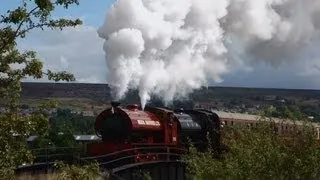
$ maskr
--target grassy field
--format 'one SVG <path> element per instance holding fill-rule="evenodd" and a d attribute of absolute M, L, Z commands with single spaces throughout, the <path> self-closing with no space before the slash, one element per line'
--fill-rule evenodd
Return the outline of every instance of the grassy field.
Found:
<path fill-rule="evenodd" d="M 22 104 L 25 104 L 31 107 L 35 107 L 49 100 L 54 100 L 59 102 L 59 108 L 61 108 L 66 109 L 66 108 L 75 110 L 80 111 L 85 111 L 97 109 L 102 109 L 107 107 L 110 105 L 107 103 L 100 103 L 90 99 L 82 98 L 41 98 L 37 99 L 33 98 L 25 98 L 23 99 L 22 100 Z"/>

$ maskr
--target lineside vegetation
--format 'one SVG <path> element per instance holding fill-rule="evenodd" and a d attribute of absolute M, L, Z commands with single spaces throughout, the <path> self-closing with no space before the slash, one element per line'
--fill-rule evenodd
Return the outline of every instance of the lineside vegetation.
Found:
<path fill-rule="evenodd" d="M 281 180 L 290 179 L 320 179 L 320 146 L 315 136 L 311 125 L 306 121 L 304 125 L 289 134 L 283 135 L 276 134 L 269 122 L 260 122 L 254 127 L 250 128 L 242 126 L 229 126 L 224 129 L 224 136 L 223 143 L 228 146 L 228 152 L 221 156 L 220 159 L 214 159 L 211 149 L 205 152 L 198 152 L 195 148 L 191 147 L 189 153 L 183 158 L 186 162 L 188 171 L 196 180 L 215 179 L 277 179 Z"/>
<path fill-rule="evenodd" d="M 42 135 L 48 130 L 48 108 L 56 107 L 56 102 L 47 102 L 37 108 L 35 112 L 30 115 L 20 115 L 21 97 L 21 81 L 28 78 L 40 79 L 46 77 L 50 80 L 55 81 L 74 81 L 75 79 L 73 75 L 67 72 L 54 72 L 50 69 L 45 71 L 43 68 L 43 61 L 37 57 L 36 51 L 21 51 L 17 46 L 19 40 L 27 37 L 30 32 L 38 30 L 44 30 L 49 29 L 62 30 L 69 27 L 75 27 L 82 24 L 82 20 L 75 18 L 76 19 L 55 18 L 50 15 L 58 8 L 66 10 L 71 6 L 80 4 L 78 0 L 24 0 L 16 7 L 9 10 L 5 13 L 0 15 L 0 103 L 5 109 L 5 113 L 0 114 L 0 175 L 1 179 L 14 179 L 15 168 L 25 163 L 27 164 L 32 163 L 34 157 L 32 155 L 26 144 L 26 138 L 33 134 Z M 75 169 L 73 166 L 71 169 Z"/>

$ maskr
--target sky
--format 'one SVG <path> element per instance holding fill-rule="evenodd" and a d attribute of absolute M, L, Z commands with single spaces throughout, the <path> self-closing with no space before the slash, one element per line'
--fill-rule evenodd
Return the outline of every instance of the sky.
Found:
<path fill-rule="evenodd" d="M 49 30 L 43 31 L 34 31 L 26 38 L 19 41 L 19 48 L 22 50 L 29 49 L 37 51 L 39 56 L 44 62 L 44 69 L 49 68 L 57 71 L 65 70 L 74 74 L 76 78 L 77 82 L 86 83 L 107 83 L 107 68 L 103 46 L 104 40 L 99 37 L 97 31 L 104 23 L 106 14 L 112 3 L 112 0 L 80 0 L 80 5 L 71 8 L 67 10 L 59 9 L 52 15 L 56 17 L 69 17 L 74 18 L 78 17 L 83 20 L 84 24 L 75 28 L 71 28 L 61 31 L 53 31 Z M 303 89 L 320 89 L 320 57 L 309 57 L 313 59 L 312 63 L 304 63 L 304 61 L 300 61 L 296 63 L 282 64 L 275 68 L 266 64 L 261 63 L 237 68 L 237 70 L 224 75 L 222 83 L 210 84 L 216 86 L 249 87 Z M 0 8 L 1 15 L 7 10 L 16 7 L 22 0 L 2 0 Z M 36 80 L 43 82 L 47 80 Z M 26 80 L 30 82 L 35 80 Z"/>

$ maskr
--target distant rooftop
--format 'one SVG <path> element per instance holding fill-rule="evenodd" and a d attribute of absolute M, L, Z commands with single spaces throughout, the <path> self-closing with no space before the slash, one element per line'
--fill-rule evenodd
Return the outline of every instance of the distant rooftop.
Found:
<path fill-rule="evenodd" d="M 93 135 L 74 135 L 75 140 L 78 141 L 97 141 L 101 139 L 102 138 L 97 137 L 99 136 Z M 38 136 L 34 135 L 32 136 L 30 136 L 27 140 L 27 142 L 31 142 L 35 140 Z"/>
<path fill-rule="evenodd" d="M 221 111 L 212 111 L 215 112 L 220 118 L 225 119 L 237 119 L 247 121 L 256 121 L 260 120 L 265 121 L 271 120 L 277 123 L 285 123 L 302 125 L 303 123 L 303 121 L 295 121 L 288 119 L 274 118 L 272 117 L 271 119 L 266 117 L 263 117 L 259 115 L 255 115 L 239 113 L 233 113 Z M 320 125 L 319 123 L 312 123 L 312 125 L 319 127 Z"/>

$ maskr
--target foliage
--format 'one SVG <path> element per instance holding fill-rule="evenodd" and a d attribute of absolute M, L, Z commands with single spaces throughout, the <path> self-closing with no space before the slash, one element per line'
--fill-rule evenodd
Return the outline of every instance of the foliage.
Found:
<path fill-rule="evenodd" d="M 251 128 L 238 126 L 230 126 L 225 129 L 224 138 L 224 142 L 231 150 L 220 159 L 213 159 L 212 151 L 202 152 L 198 152 L 195 148 L 191 147 L 189 153 L 183 158 L 187 163 L 188 171 L 197 179 L 320 179 L 320 148 L 319 143 L 315 139 L 312 131 L 310 125 L 306 124 L 286 136 L 278 135 L 270 128 L 270 124 L 262 122 Z"/>
<path fill-rule="evenodd" d="M 70 165 L 61 163 L 57 163 L 56 166 L 59 170 L 60 168 L 60 173 L 58 173 L 56 180 L 76 180 L 80 179 L 91 180 L 97 179 L 98 176 L 99 178 L 99 168 L 98 164 L 93 164 L 82 166 Z"/>
<path fill-rule="evenodd" d="M 64 147 L 68 147 L 72 148 L 76 146 L 76 142 L 72 133 L 68 132 L 62 132 L 60 133 L 50 130 L 48 132 L 35 139 L 35 140 L 32 147 L 33 149 L 40 148 L 45 148 Z"/>
<path fill-rule="evenodd" d="M 51 129 L 56 132 L 61 132 L 68 131 L 74 134 L 80 134 L 84 135 L 89 134 L 91 135 L 95 133 L 94 127 L 95 119 L 94 117 L 88 117 L 84 116 L 81 114 L 72 113 L 71 110 L 67 109 L 58 109 L 57 111 L 57 115 L 51 119 Z"/>
<path fill-rule="evenodd" d="M 74 134 L 94 134 L 94 122 L 95 122 L 93 117 L 85 117 L 81 115 L 71 113 L 71 111 L 67 109 L 58 109 L 56 117 L 51 118 L 50 126 L 47 131 L 47 132 L 43 134 L 38 137 L 32 142 L 30 146 L 32 149 L 43 148 L 48 148 L 52 149 L 61 147 L 65 148 L 69 148 L 69 150 L 78 149 L 82 147 L 75 141 Z"/>
<path fill-rule="evenodd" d="M 40 179 L 47 180 L 54 180 L 56 176 L 56 174 L 51 173 L 49 174 L 32 174 L 34 175 L 30 174 L 20 174 L 15 176 L 15 179 L 18 180 L 42 180 Z"/>
<path fill-rule="evenodd" d="M 301 111 L 297 106 L 290 107 L 286 106 L 281 106 L 277 108 L 270 106 L 264 111 L 264 115 L 268 117 L 289 118 L 287 119 L 296 120 L 306 120 L 307 118 L 307 116 L 303 113 Z"/>
<path fill-rule="evenodd" d="M 28 135 L 36 133 L 40 134 L 44 133 L 47 127 L 48 117 L 45 111 L 44 107 L 39 107 L 37 111 L 28 116 L 23 116 L 19 113 L 21 89 L 21 81 L 25 78 L 29 77 L 39 79 L 45 76 L 50 80 L 57 81 L 63 80 L 66 81 L 74 81 L 74 76 L 66 72 L 53 72 L 49 70 L 43 72 L 43 64 L 34 51 L 28 51 L 22 52 L 17 49 L 17 41 L 22 38 L 25 38 L 31 30 L 41 29 L 43 30 L 47 28 L 61 30 L 66 27 L 73 27 L 82 23 L 79 19 L 72 20 L 66 19 L 52 19 L 51 14 L 56 8 L 61 7 L 67 9 L 70 5 L 79 4 L 78 0 L 24 0 L 17 8 L 8 11 L 0 16 L 0 103 L 4 105 L 6 112 L 0 115 L 1 124 L 0 127 L 0 176 L 5 179 L 11 179 L 13 176 L 14 168 L 22 163 L 31 161 L 32 157 L 26 147 L 25 140 Z"/>
<path fill-rule="evenodd" d="M 152 178 L 151 174 L 148 170 L 136 169 L 137 170 L 133 171 L 134 178 L 144 180 L 152 180 Z"/>

